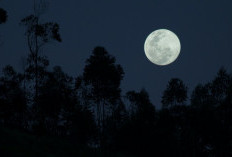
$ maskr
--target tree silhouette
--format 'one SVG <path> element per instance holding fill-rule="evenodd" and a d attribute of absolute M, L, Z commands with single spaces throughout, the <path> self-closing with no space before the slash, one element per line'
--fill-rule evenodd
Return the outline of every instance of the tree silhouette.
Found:
<path fill-rule="evenodd" d="M 143 89 L 142 90 L 138 92 L 132 91 L 126 92 L 126 96 L 129 101 L 127 105 L 129 110 L 133 111 L 129 111 L 130 115 L 128 120 L 126 121 L 117 134 L 115 140 L 115 144 L 117 148 L 123 151 L 129 151 L 134 153 L 132 154 L 141 155 L 147 155 L 153 151 L 152 147 L 154 147 L 155 124 L 156 122 L 155 108 L 150 101 L 148 93 Z"/>
<path fill-rule="evenodd" d="M 212 141 L 212 147 L 213 147 L 212 151 L 218 156 L 230 156 L 231 154 L 230 149 L 231 151 L 231 143 L 232 139 L 231 132 L 232 134 L 231 124 L 232 104 L 230 100 L 231 100 L 231 92 L 232 78 L 223 67 L 218 72 L 215 78 L 213 79 L 211 92 L 215 102 L 215 106 L 212 106 L 215 108 L 213 118 L 212 116 L 213 121 L 212 123 L 214 124 L 213 131 L 211 134 L 214 138 Z M 219 143 L 223 143 L 223 147 L 221 144 Z"/>
<path fill-rule="evenodd" d="M 35 85 L 34 80 L 35 82 L 36 72 L 35 74 L 36 67 L 34 63 L 33 56 L 32 54 L 28 54 L 26 62 L 23 69 L 23 75 L 22 73 L 23 81 L 23 86 L 26 98 L 31 107 L 32 110 L 33 108 L 33 106 L 36 105 L 37 102 L 35 96 L 36 88 L 35 90 Z M 37 90 L 39 90 L 43 85 L 44 81 L 46 81 L 46 78 L 49 71 L 48 72 L 49 60 L 44 56 L 38 56 L 37 61 L 37 75 L 38 73 L 37 80 Z M 36 96 L 39 96 L 39 92 L 37 93 L 38 95 Z M 34 112 L 33 109 L 32 112 Z M 33 117 L 34 113 L 32 116 Z"/>
<path fill-rule="evenodd" d="M 208 83 L 206 85 L 202 85 L 200 84 L 196 86 L 192 93 L 191 98 L 191 105 L 198 108 L 207 107 L 205 108 L 209 107 L 212 107 L 215 103 L 214 99 L 212 95 L 211 89 L 212 84 Z"/>
<path fill-rule="evenodd" d="M 220 105 L 222 103 L 226 96 L 228 92 L 231 80 L 231 77 L 230 76 L 222 66 L 218 72 L 216 77 L 215 78 L 212 82 L 212 96 L 214 97 L 217 104 L 218 105 Z"/>
<path fill-rule="evenodd" d="M 87 59 L 85 68 L 84 69 L 83 78 L 84 84 L 90 86 L 90 88 L 91 98 L 96 105 L 95 109 L 96 111 L 96 115 L 97 125 L 100 130 L 101 130 L 103 136 L 104 133 L 105 123 L 106 116 L 110 116 L 112 107 L 113 108 L 115 108 L 120 99 L 120 91 L 121 91 L 119 87 L 124 73 L 120 65 L 116 65 L 115 62 L 115 58 L 108 54 L 106 50 L 102 47 L 96 47 L 93 51 L 93 52 L 89 59 Z M 103 140 L 100 141 L 103 142 Z"/>
<path fill-rule="evenodd" d="M 218 72 L 216 77 L 210 82 L 204 85 L 198 85 L 195 89 L 192 94 L 191 101 L 191 109 L 194 114 L 192 115 L 191 122 L 193 125 L 191 126 L 193 130 L 197 133 L 197 140 L 195 140 L 198 146 L 200 146 L 198 149 L 198 153 L 206 156 L 214 155 L 217 156 L 229 156 L 231 147 L 230 143 L 232 138 L 231 137 L 231 129 L 229 129 L 231 126 L 231 104 L 229 100 L 231 96 L 230 94 L 230 89 L 232 80 L 230 75 L 226 71 L 223 67 Z M 201 139 L 201 142 L 198 140 Z M 221 145 L 223 142 L 223 146 Z"/>
<path fill-rule="evenodd" d="M 140 92 L 130 91 L 126 93 L 126 95 L 130 102 L 130 106 L 134 106 L 129 108 L 134 110 L 131 113 L 131 117 L 132 117 L 141 121 L 145 123 L 153 123 L 155 119 L 155 108 L 152 104 L 149 99 L 149 96 L 145 89 L 142 89 Z"/>
<path fill-rule="evenodd" d="M 39 53 L 42 49 L 41 48 L 46 44 L 53 40 L 60 42 L 61 42 L 61 38 L 59 32 L 59 25 L 56 23 L 50 22 L 42 23 L 38 20 L 40 20 L 40 10 L 37 9 L 40 8 L 35 5 L 34 10 L 34 14 L 30 15 L 26 17 L 21 20 L 21 24 L 25 26 L 26 28 L 25 35 L 27 40 L 27 44 L 29 48 L 31 60 L 34 65 L 35 69 L 34 70 L 35 90 L 35 101 L 37 101 L 38 93 L 38 78 L 39 76 L 38 71 L 38 67 Z"/>
<path fill-rule="evenodd" d="M 9 66 L 4 67 L 3 70 L 3 75 L 0 79 L 0 108 L 1 118 L 6 126 L 12 127 L 16 127 L 22 129 L 27 126 L 26 125 L 26 117 L 25 117 L 27 110 L 26 100 L 25 99 L 23 90 L 21 88 L 21 82 L 22 80 L 20 74 L 16 73 L 12 66 L 7 65 Z"/>
<path fill-rule="evenodd" d="M 0 8 L 0 24 L 2 24 L 6 22 L 7 20 L 7 13 L 4 9 Z"/>
<path fill-rule="evenodd" d="M 187 97 L 187 88 L 184 84 L 183 81 L 177 78 L 174 78 L 169 81 L 166 89 L 163 93 L 162 100 L 163 107 L 171 107 L 175 105 L 181 105 L 186 101 Z"/>
<path fill-rule="evenodd" d="M 94 144 L 95 142 L 98 131 L 96 127 L 94 117 L 92 112 L 88 109 L 83 106 L 76 104 L 72 110 L 68 114 L 66 125 L 70 133 L 70 135 L 69 135 L 74 143 L 84 144 L 85 145 L 90 144 Z"/>
<path fill-rule="evenodd" d="M 8 18 L 7 13 L 4 9 L 0 8 L 0 25 L 6 23 L 7 19 Z"/>
<path fill-rule="evenodd" d="M 227 74 L 226 70 L 223 68 L 222 68 L 218 71 L 217 75 L 212 82 L 210 82 L 204 85 L 198 84 L 192 93 L 191 100 L 191 104 L 196 107 L 205 107 L 212 108 L 221 105 L 228 95 L 230 89 L 229 87 L 231 82 L 231 78 L 229 74 Z"/>
<path fill-rule="evenodd" d="M 72 85 L 72 78 L 70 77 L 62 71 L 60 67 L 56 66 L 58 67 L 54 67 L 52 72 L 47 72 L 47 73 L 43 82 L 39 89 L 40 90 L 40 94 L 38 96 L 38 102 L 33 107 L 34 110 L 36 115 L 36 122 L 35 129 L 39 129 L 36 131 L 46 132 L 46 131 L 50 133 L 56 134 L 58 130 L 57 129 L 60 121 L 62 121 L 63 120 L 59 117 L 64 117 L 64 112 L 68 110 L 69 108 L 73 108 L 76 102 L 75 96 L 73 92 Z M 43 130 L 40 129 L 45 129 Z"/>

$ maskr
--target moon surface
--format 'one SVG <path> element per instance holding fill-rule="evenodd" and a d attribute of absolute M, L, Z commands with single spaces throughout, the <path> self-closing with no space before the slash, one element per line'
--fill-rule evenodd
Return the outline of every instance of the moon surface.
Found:
<path fill-rule="evenodd" d="M 147 58 L 153 63 L 157 65 L 167 65 L 175 61 L 179 55 L 181 49 L 181 45 L 179 40 L 176 34 L 175 34 L 169 30 L 165 29 L 160 29 L 151 33 L 146 39 L 144 46 L 144 50 Z"/>

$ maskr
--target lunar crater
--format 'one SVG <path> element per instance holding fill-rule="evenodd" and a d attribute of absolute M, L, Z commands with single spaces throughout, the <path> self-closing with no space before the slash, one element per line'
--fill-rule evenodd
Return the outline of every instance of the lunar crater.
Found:
<path fill-rule="evenodd" d="M 145 42 L 144 47 L 145 53 L 148 59 L 153 63 L 159 65 L 166 65 L 171 63 L 175 61 L 178 56 L 180 52 L 180 42 L 177 36 L 172 32 L 168 30 L 164 29 L 160 29 L 153 32 L 148 36 Z"/>

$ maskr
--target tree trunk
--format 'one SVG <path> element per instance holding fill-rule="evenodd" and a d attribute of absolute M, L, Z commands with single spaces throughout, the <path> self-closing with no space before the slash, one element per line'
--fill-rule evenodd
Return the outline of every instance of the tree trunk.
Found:
<path fill-rule="evenodd" d="M 36 34 L 35 39 L 36 44 L 35 57 L 35 103 L 37 103 L 38 93 L 38 37 Z M 37 18 L 36 25 L 37 27 L 38 25 L 38 20 Z"/>

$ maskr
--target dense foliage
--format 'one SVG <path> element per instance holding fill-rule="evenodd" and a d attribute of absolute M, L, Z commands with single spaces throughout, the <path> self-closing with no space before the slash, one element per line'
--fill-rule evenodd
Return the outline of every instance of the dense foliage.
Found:
<path fill-rule="evenodd" d="M 50 62 L 45 57 L 39 56 L 41 58 L 40 75 L 37 101 L 35 102 L 34 87 L 31 83 L 30 76 L 34 70 L 26 70 L 24 74 L 15 71 L 13 67 L 9 65 L 3 68 L 0 80 L 0 123 L 1 127 L 14 129 L 39 136 L 37 137 L 51 136 L 55 138 L 62 138 L 75 145 L 93 150 L 98 150 L 102 155 L 111 154 L 118 152 L 135 156 L 141 156 L 152 154 L 159 156 L 188 156 L 192 157 L 207 156 L 218 156 L 223 157 L 232 156 L 232 76 L 225 69 L 221 68 L 213 80 L 205 84 L 198 84 L 192 93 L 189 101 L 187 101 L 187 89 L 182 80 L 175 78 L 169 81 L 162 97 L 163 108 L 157 111 L 154 106 L 149 100 L 149 96 L 145 89 L 137 92 L 133 91 L 127 92 L 125 96 L 121 95 L 120 82 L 123 78 L 124 72 L 120 65 L 117 65 L 114 57 L 110 55 L 103 47 L 96 47 L 89 59 L 87 59 L 83 74 L 75 78 L 70 76 L 62 71 L 61 67 L 57 66 L 50 71 L 46 69 Z M 30 66 L 30 53 L 28 63 Z"/>
<path fill-rule="evenodd" d="M 120 85 L 124 75 L 123 68 L 116 61 L 115 57 L 111 56 L 104 47 L 96 47 L 86 62 L 83 73 L 76 77 L 70 76 L 63 71 L 61 67 L 56 66 L 49 70 L 49 59 L 39 53 L 44 45 L 54 40 L 60 42 L 59 25 L 51 22 L 40 23 L 38 14 L 28 16 L 20 21 L 26 28 L 25 34 L 29 53 L 22 73 L 15 70 L 12 66 L 8 65 L 3 68 L 0 78 L 0 156 L 129 156 L 188 157 L 232 157 L 232 76 L 222 67 L 213 80 L 205 84 L 200 84 L 195 87 L 188 101 L 187 87 L 181 79 L 175 77 L 169 81 L 163 93 L 161 102 L 163 106 L 161 110 L 155 110 L 155 104 L 151 103 L 149 96 L 145 89 L 138 91 L 129 91 L 123 96 L 121 92 Z M 0 24 L 5 23 L 7 19 L 7 12 L 0 8 Z M 83 153 L 85 149 L 89 153 Z"/>

